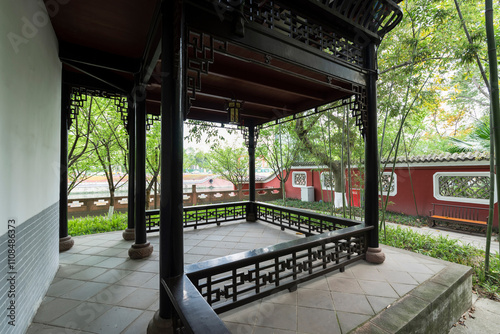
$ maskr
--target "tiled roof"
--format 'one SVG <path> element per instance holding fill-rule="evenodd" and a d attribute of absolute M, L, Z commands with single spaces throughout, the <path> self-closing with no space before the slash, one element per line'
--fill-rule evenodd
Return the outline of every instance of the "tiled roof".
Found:
<path fill-rule="evenodd" d="M 455 162 L 478 161 L 489 161 L 490 156 L 489 152 L 469 152 L 465 153 L 437 153 L 425 155 L 413 156 L 409 156 L 407 161 L 406 157 L 398 157 L 396 161 L 398 163 L 424 163 Z M 319 166 L 319 164 L 315 162 L 296 162 L 292 165 L 295 167 L 312 167 Z M 382 163 L 388 163 L 393 162 L 392 158 L 388 160 L 383 160 Z"/>
<path fill-rule="evenodd" d="M 489 161 L 490 154 L 487 152 L 469 152 L 465 153 L 442 153 L 425 155 L 417 156 L 409 156 L 407 160 L 406 157 L 398 157 L 396 161 L 398 163 L 403 163 L 407 162 L 412 163 L 425 163 L 448 162 L 454 162 L 477 161 Z M 393 162 L 393 159 L 389 159 L 382 162 Z"/>

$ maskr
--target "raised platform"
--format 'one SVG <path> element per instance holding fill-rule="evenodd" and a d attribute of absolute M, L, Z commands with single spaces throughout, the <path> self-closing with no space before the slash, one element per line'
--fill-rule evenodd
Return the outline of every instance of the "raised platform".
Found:
<path fill-rule="evenodd" d="M 448 333 L 451 326 L 471 304 L 471 272 L 469 268 L 389 247 L 382 246 L 388 259 L 381 265 L 370 264 L 363 261 L 347 266 L 344 273 L 335 272 L 299 285 L 295 292 L 284 291 L 219 315 L 233 333 L 344 333 L 352 332 L 368 333 Z M 128 258 L 127 251 L 133 241 L 123 241 L 120 231 L 89 236 L 75 237 L 75 246 L 67 252 L 60 254 L 60 268 L 27 334 L 40 333 L 52 333 L 64 330 L 68 332 L 141 334 L 146 332 L 147 325 L 158 307 L 159 272 L 158 257 L 158 234 L 148 234 L 148 239 L 154 246 L 154 252 L 148 259 L 132 260 Z M 187 264 L 304 237 L 263 223 L 234 222 L 217 227 L 204 227 L 197 230 L 185 230 L 185 260 Z"/>

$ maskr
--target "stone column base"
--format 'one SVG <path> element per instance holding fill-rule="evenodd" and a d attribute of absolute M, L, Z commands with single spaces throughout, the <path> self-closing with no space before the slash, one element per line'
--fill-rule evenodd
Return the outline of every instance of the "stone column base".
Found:
<path fill-rule="evenodd" d="M 366 261 L 370 263 L 379 264 L 383 263 L 385 260 L 385 255 L 380 247 L 376 248 L 368 247 L 366 255 Z"/>
<path fill-rule="evenodd" d="M 153 250 L 153 246 L 148 242 L 147 242 L 143 244 L 133 244 L 129 250 L 128 251 L 129 257 L 132 259 L 140 259 L 148 257 L 152 254 Z"/>
<path fill-rule="evenodd" d="M 247 213 L 246 217 L 246 221 L 249 222 L 256 222 L 257 218 L 256 220 L 256 216 L 255 213 Z"/>
<path fill-rule="evenodd" d="M 127 228 L 127 229 L 123 231 L 122 236 L 124 240 L 130 241 L 135 240 L 135 229 L 133 228 Z"/>
<path fill-rule="evenodd" d="M 150 321 L 148 325 L 147 332 L 147 334 L 173 334 L 174 332 L 173 324 L 172 319 L 165 319 L 161 318 L 159 314 L 159 310 L 158 310 Z"/>
<path fill-rule="evenodd" d="M 59 252 L 63 252 L 68 250 L 72 248 L 74 244 L 74 240 L 69 235 L 67 236 L 59 239 Z"/>

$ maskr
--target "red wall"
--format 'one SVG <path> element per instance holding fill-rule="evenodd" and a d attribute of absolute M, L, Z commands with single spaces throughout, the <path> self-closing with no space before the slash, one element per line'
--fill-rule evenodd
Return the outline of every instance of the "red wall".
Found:
<path fill-rule="evenodd" d="M 429 212 L 432 208 L 433 203 L 468 206 L 483 208 L 489 207 L 484 204 L 478 204 L 458 202 L 442 201 L 438 200 L 434 197 L 433 182 L 433 177 L 436 172 L 450 171 L 471 172 L 486 172 L 490 169 L 486 166 L 474 166 L 470 167 L 458 166 L 443 166 L 441 167 L 412 167 L 409 172 L 407 167 L 396 168 L 395 172 L 397 176 L 397 195 L 389 197 L 389 201 L 394 203 L 388 205 L 388 211 L 396 212 L 410 215 L 429 216 Z M 294 169 L 295 172 L 306 172 L 307 176 L 307 186 L 315 186 L 315 201 L 322 200 L 326 202 L 330 202 L 333 196 L 334 191 L 323 190 L 323 199 L 321 193 L 320 171 L 313 171 L 309 169 Z M 291 174 L 285 185 L 286 194 L 287 198 L 301 199 L 301 188 L 292 186 L 292 176 Z M 264 184 L 264 187 L 279 187 L 279 181 L 276 178 Z M 495 203 L 495 209 L 494 226 L 498 228 L 498 203 Z M 354 192 L 359 193 L 359 183 L 353 182 L 352 187 Z M 354 205 L 358 204 L 358 196 L 353 196 Z M 483 219 L 486 220 L 487 213 L 485 211 Z M 389 172 L 392 170 L 388 169 L 385 171 Z M 413 192 L 416 194 L 414 199 Z"/>
<path fill-rule="evenodd" d="M 430 210 L 432 210 L 432 203 L 487 208 L 487 204 L 480 204 L 459 202 L 445 201 L 439 200 L 434 197 L 433 182 L 433 175 L 437 172 L 449 172 L 453 171 L 468 172 L 488 172 L 490 169 L 482 166 L 474 167 L 457 167 L 447 166 L 446 169 L 434 167 L 427 167 L 411 168 L 410 172 L 407 168 L 396 168 L 395 172 L 397 176 L 397 195 L 389 197 L 389 202 L 395 203 L 387 206 L 388 211 L 402 213 L 410 215 L 429 216 Z M 494 226 L 498 226 L 498 204 L 495 204 L 495 211 Z M 482 219 L 486 220 L 488 213 L 484 212 Z M 415 195 L 413 197 L 412 184 Z"/>

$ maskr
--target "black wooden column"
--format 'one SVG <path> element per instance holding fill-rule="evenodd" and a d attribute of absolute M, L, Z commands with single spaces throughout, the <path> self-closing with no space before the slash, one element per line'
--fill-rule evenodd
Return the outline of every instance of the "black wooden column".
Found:
<path fill-rule="evenodd" d="M 68 250 L 74 245 L 74 241 L 68 233 L 68 221 L 67 217 L 68 199 L 67 191 L 68 187 L 68 130 L 70 125 L 69 112 L 71 97 L 71 88 L 63 84 L 61 94 L 61 126 L 60 149 L 60 189 L 59 212 L 59 250 L 60 252 Z"/>
<path fill-rule="evenodd" d="M 379 168 L 377 126 L 377 60 L 376 45 L 372 43 L 367 46 L 365 55 L 366 59 L 366 67 L 368 71 L 366 88 L 367 94 L 367 124 L 365 142 L 365 222 L 367 226 L 375 227 L 370 231 L 368 241 L 368 249 L 366 257 L 367 261 L 374 263 L 381 263 L 385 260 L 385 256 L 379 247 L 379 237 L 378 230 L 379 220 L 378 207 L 379 195 L 378 186 Z"/>
<path fill-rule="evenodd" d="M 247 207 L 247 221 L 253 222 L 256 221 L 256 217 L 255 192 L 256 188 L 255 179 L 255 127 L 251 124 L 248 129 L 248 143 L 249 165 L 249 204 Z"/>
<path fill-rule="evenodd" d="M 161 189 L 160 212 L 160 287 L 159 309 L 148 326 L 148 333 L 172 332 L 172 323 L 173 307 L 165 290 L 161 284 L 161 280 L 165 280 L 182 275 L 184 266 L 183 231 L 183 175 L 182 171 L 183 157 L 183 127 L 185 102 L 184 97 L 184 61 L 185 53 L 184 12 L 182 8 L 182 1 L 164 1 L 162 9 L 162 62 L 161 125 Z"/>
<path fill-rule="evenodd" d="M 129 137 L 129 152 L 128 156 L 129 168 L 128 196 L 128 209 L 127 228 L 122 235 L 125 240 L 135 240 L 135 129 L 135 111 L 134 100 L 131 96 L 128 99 L 128 120 L 127 124 Z"/>
<path fill-rule="evenodd" d="M 135 215 L 135 242 L 131 247 L 128 252 L 131 259 L 139 259 L 147 257 L 151 255 L 153 251 L 153 246 L 147 240 L 145 212 L 146 194 L 146 107 L 146 101 L 143 94 L 139 94 L 142 98 L 136 99 L 135 106 L 135 173 Z"/>

